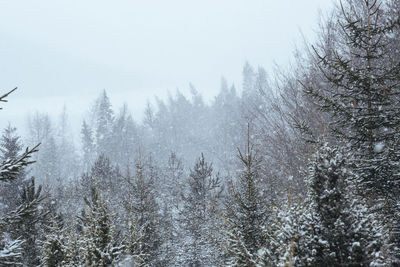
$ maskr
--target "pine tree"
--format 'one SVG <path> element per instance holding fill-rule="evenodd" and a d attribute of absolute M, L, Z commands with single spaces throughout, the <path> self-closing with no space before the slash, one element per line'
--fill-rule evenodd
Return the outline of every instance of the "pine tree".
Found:
<path fill-rule="evenodd" d="M 354 170 L 360 177 L 360 187 L 358 191 L 368 198 L 373 209 L 387 216 L 386 226 L 391 228 L 392 236 L 396 236 L 400 223 L 394 215 L 399 213 L 400 202 L 399 193 L 400 178 L 399 174 L 400 144 L 399 140 L 400 126 L 400 69 L 399 58 L 394 55 L 393 48 L 398 46 L 398 41 L 395 37 L 400 28 L 400 17 L 398 12 L 385 12 L 385 6 L 377 1 L 365 0 L 356 2 L 348 1 L 346 5 L 342 5 L 342 12 L 339 18 L 338 41 L 335 48 L 322 50 L 314 49 L 319 60 L 319 67 L 325 78 L 326 86 L 322 88 L 305 87 L 305 92 L 313 98 L 321 109 L 332 116 L 330 127 L 339 140 L 346 142 L 354 153 L 356 166 Z M 400 243 L 394 238 L 392 243 L 394 251 L 400 247 Z"/>
<path fill-rule="evenodd" d="M 82 138 L 83 160 L 84 170 L 89 170 L 93 163 L 93 158 L 95 151 L 93 136 L 92 131 L 88 124 L 84 121 L 83 120 L 81 131 Z"/>
<path fill-rule="evenodd" d="M 292 196 L 288 196 L 287 200 L 281 200 L 281 202 L 272 206 L 271 213 L 269 219 L 268 225 L 264 227 L 264 236 L 266 240 L 265 250 L 265 254 L 272 266 L 286 267 L 295 266 L 297 255 L 297 246 L 298 240 L 302 235 L 301 229 L 302 225 L 302 221 L 300 219 L 306 211 L 302 200 L 292 199 Z"/>
<path fill-rule="evenodd" d="M 120 181 L 121 176 L 118 169 L 112 164 L 109 158 L 106 155 L 102 154 L 99 156 L 91 167 L 90 172 L 84 173 L 81 178 L 81 184 L 83 192 L 88 192 L 87 190 L 95 185 L 101 192 L 109 192 L 116 195 L 112 195 L 112 201 L 114 197 L 118 197 L 117 193 L 120 189 Z"/>
<path fill-rule="evenodd" d="M 161 241 L 159 229 L 160 221 L 158 213 L 159 208 L 155 198 L 154 185 L 154 173 L 152 173 L 149 166 L 146 166 L 143 162 L 139 161 L 136 164 L 136 172 L 134 177 L 128 177 L 129 190 L 128 191 L 128 200 L 125 204 L 125 208 L 130 216 L 135 220 L 130 223 L 141 233 L 141 248 L 140 255 L 146 255 L 145 260 L 145 264 L 152 265 L 157 265 L 159 258 Z"/>
<path fill-rule="evenodd" d="M 20 194 L 20 198 L 18 201 L 19 207 L 26 207 L 31 206 L 30 211 L 22 216 L 20 221 L 14 224 L 11 233 L 14 238 L 20 238 L 25 241 L 22 246 L 23 248 L 23 253 L 24 263 L 29 266 L 35 266 L 39 264 L 39 257 L 40 255 L 39 244 L 42 238 L 40 231 L 46 221 L 49 212 L 43 205 L 43 201 L 48 197 L 48 193 L 42 193 L 42 186 L 35 187 L 35 179 L 31 177 L 31 180 L 25 185 Z M 35 203 L 34 207 L 31 203 Z"/>
<path fill-rule="evenodd" d="M 120 166 L 128 166 L 132 163 L 135 156 L 135 150 L 137 147 L 138 140 L 137 127 L 131 115 L 126 104 L 125 103 L 120 112 L 114 121 L 112 127 L 110 145 L 109 156 L 111 160 Z"/>
<path fill-rule="evenodd" d="M 22 146 L 20 138 L 16 132 L 17 129 L 9 124 L 2 134 L 0 141 L 0 145 L 1 157 L 2 161 L 13 160 L 18 157 L 22 150 Z M 12 182 L 6 183 L 1 186 L 1 194 L 2 202 L 5 206 L 5 212 L 10 211 L 16 208 L 16 202 L 19 191 L 22 187 L 24 174 L 21 170 L 20 176 Z"/>
<path fill-rule="evenodd" d="M 320 70 L 324 75 L 327 83 L 324 88 L 305 87 L 305 92 L 316 100 L 321 109 L 329 113 L 334 118 L 330 125 L 332 130 L 338 137 L 347 142 L 356 153 L 357 159 L 358 172 L 362 178 L 365 191 L 371 198 L 385 199 L 396 198 L 400 179 L 396 162 L 398 161 L 397 154 L 400 149 L 397 142 L 400 129 L 400 104 L 399 100 L 400 90 L 399 82 L 400 72 L 400 64 L 392 56 L 392 52 L 386 49 L 393 43 L 399 41 L 390 38 L 394 30 L 398 30 L 400 26 L 400 20 L 398 15 L 392 20 L 387 20 L 383 15 L 383 7 L 376 1 L 364 0 L 356 3 L 351 2 L 346 6 L 342 6 L 342 13 L 339 19 L 340 29 L 336 48 L 326 51 L 319 51 L 315 50 L 318 57 Z"/>
<path fill-rule="evenodd" d="M 98 100 L 98 104 L 96 112 L 96 136 L 97 154 L 99 155 L 103 153 L 107 153 L 111 136 L 112 124 L 114 120 L 114 116 L 110 101 L 105 90 L 104 90 Z"/>
<path fill-rule="evenodd" d="M 46 227 L 47 229 L 45 237 L 41 245 L 41 253 L 40 258 L 41 266 L 50 267 L 54 267 L 63 266 L 66 262 L 66 240 L 65 231 L 63 223 L 61 217 L 56 218 L 52 218 L 50 224 Z"/>
<path fill-rule="evenodd" d="M 115 238 L 114 227 L 111 220 L 111 215 L 109 212 L 106 202 L 102 197 L 98 189 L 94 187 L 91 190 L 91 195 L 90 199 L 85 197 L 86 211 L 80 218 L 82 222 L 83 226 L 82 238 L 80 241 L 83 264 L 86 266 L 109 266 L 118 261 L 120 256 L 125 248 L 125 246 L 119 243 Z"/>
<path fill-rule="evenodd" d="M 24 241 L 19 238 L 11 238 L 9 234 L 15 224 L 21 223 L 25 217 L 35 213 L 41 201 L 41 199 L 36 198 L 31 201 L 19 206 L 14 210 L 0 216 L 0 232 L 3 240 L 0 243 L 0 266 L 23 266 L 23 249 Z M 32 155 L 37 151 L 38 146 L 36 146 L 31 149 L 26 149 L 24 153 L 15 156 L 15 158 L 10 158 L 3 161 L 0 165 L 0 181 L 5 182 L 12 181 L 18 178 L 25 167 L 35 162 L 31 160 Z M 0 97 L 0 102 L 7 102 L 7 97 L 18 88 L 16 88 L 1 96 Z"/>
<path fill-rule="evenodd" d="M 130 203 L 130 207 L 128 209 L 127 230 L 127 234 L 124 241 L 125 241 L 127 254 L 125 261 L 129 261 L 131 265 L 138 266 L 146 266 L 148 259 L 151 255 L 144 253 L 144 242 L 146 237 L 144 233 L 144 228 L 138 222 L 137 218 L 137 214 L 135 214 L 135 210 L 132 203 Z"/>
<path fill-rule="evenodd" d="M 185 236 L 183 232 L 182 226 L 179 221 L 179 212 L 182 206 L 181 196 L 184 180 L 184 171 L 182 161 L 177 155 L 176 153 L 172 152 L 169 157 L 167 166 L 163 168 L 161 176 L 158 183 L 159 185 L 157 191 L 157 197 L 160 201 L 160 228 L 161 238 L 163 241 L 160 248 L 162 261 L 161 264 L 165 266 L 177 266 L 182 264 L 181 260 L 181 256 L 185 253 L 182 248 Z"/>
<path fill-rule="evenodd" d="M 225 264 L 228 266 L 264 266 L 268 264 L 268 260 L 265 254 L 265 238 L 263 234 L 264 230 L 263 228 L 267 223 L 269 206 L 261 195 L 260 186 L 259 166 L 260 162 L 250 143 L 250 135 L 248 131 L 247 153 L 243 155 L 239 148 L 238 151 L 240 160 L 244 168 L 238 176 L 236 182 L 231 184 L 230 189 L 230 193 L 225 204 L 225 215 L 228 227 L 225 231 L 227 236 L 226 253 L 226 260 Z"/>
<path fill-rule="evenodd" d="M 355 185 L 358 181 L 356 175 L 352 173 L 351 161 L 352 156 L 343 149 L 333 148 L 324 143 L 315 154 L 309 168 L 309 175 L 307 179 L 307 184 L 309 189 L 307 197 L 307 208 L 303 215 L 301 230 L 303 234 L 298 241 L 299 265 L 314 266 L 368 266 L 380 248 L 380 233 L 376 233 L 373 225 L 375 221 L 372 214 L 366 214 L 366 206 L 357 197 L 354 193 Z"/>
<path fill-rule="evenodd" d="M 58 177 L 55 177 L 58 183 L 56 188 L 60 190 L 63 186 L 65 181 L 78 176 L 78 171 L 81 171 L 81 169 L 75 167 L 80 165 L 79 163 L 74 144 L 74 138 L 69 120 L 66 106 L 64 105 L 56 125 L 56 131 L 55 142 L 57 145 L 57 166 L 59 170 Z"/>
<path fill-rule="evenodd" d="M 187 256 L 184 262 L 185 265 L 194 267 L 201 266 L 212 266 L 217 259 L 218 251 L 216 245 L 212 241 L 211 237 L 214 233 L 213 224 L 213 220 L 215 216 L 216 205 L 222 189 L 219 175 L 214 175 L 212 165 L 205 161 L 203 153 L 200 158 L 196 161 L 194 166 L 190 173 L 188 181 L 188 190 L 187 194 L 183 196 L 184 203 L 184 207 L 181 215 L 184 228 L 187 232 L 190 239 L 186 245 Z"/>
<path fill-rule="evenodd" d="M 64 238 L 65 243 L 63 247 L 64 251 L 63 252 L 64 260 L 60 266 L 81 266 L 84 262 L 85 254 L 81 253 L 83 242 L 82 238 L 83 230 L 80 224 L 77 224 L 73 224 L 70 228 L 64 229 L 63 234 L 65 234 L 65 240 Z"/>

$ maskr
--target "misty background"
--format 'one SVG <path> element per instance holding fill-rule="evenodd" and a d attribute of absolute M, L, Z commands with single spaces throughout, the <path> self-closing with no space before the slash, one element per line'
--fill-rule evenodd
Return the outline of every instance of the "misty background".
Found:
<path fill-rule="evenodd" d="M 181 0 L 163 1 L 46 1 L 1 1 L 0 6 L 0 72 L 0 83 L 3 90 L 19 87 L 12 97 L 12 102 L 0 114 L 0 127 L 4 128 L 10 120 L 24 134 L 27 114 L 37 110 L 48 113 L 52 116 L 61 112 L 65 104 L 74 129 L 79 129 L 83 116 L 100 92 L 106 88 L 114 107 L 119 107 L 126 101 L 136 121 L 141 121 L 147 100 L 154 101 L 154 95 L 165 100 L 169 92 L 173 95 L 178 88 L 185 96 L 189 94 L 189 83 L 193 84 L 206 101 L 212 100 L 220 89 L 220 82 L 222 75 L 240 91 L 242 78 L 242 68 L 246 61 L 255 66 L 263 66 L 269 73 L 277 62 L 282 67 L 288 64 L 296 43 L 300 47 L 304 39 L 311 41 L 315 38 L 320 11 L 327 11 L 331 5 L 330 0 L 282 1 L 259 0 L 249 1 L 185 1 Z"/>

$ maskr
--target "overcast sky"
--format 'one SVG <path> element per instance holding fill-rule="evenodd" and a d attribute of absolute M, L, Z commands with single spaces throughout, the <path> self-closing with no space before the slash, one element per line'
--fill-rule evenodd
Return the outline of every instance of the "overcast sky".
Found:
<path fill-rule="evenodd" d="M 274 62 L 284 66 L 291 57 L 295 43 L 301 41 L 300 31 L 311 40 L 317 27 L 319 10 L 326 11 L 331 5 L 331 0 L 156 0 L 129 1 L 71 0 L 58 1 L 52 0 L 0 1 L 0 87 L 1 93 L 18 85 L 19 90 L 9 97 L 9 102 L 0 113 L 1 127 L 9 120 L 21 128 L 27 113 L 37 110 L 58 114 L 65 103 L 73 121 L 81 120 L 83 114 L 102 89 L 106 89 L 114 106 L 118 107 L 125 101 L 130 107 L 135 118 L 139 119 L 147 100 L 155 95 L 165 97 L 168 91 L 173 93 L 177 88 L 186 93 L 190 82 L 209 100 L 218 92 L 221 76 L 240 87 L 242 66 L 246 61 L 255 66 L 263 66 L 269 71 Z"/>

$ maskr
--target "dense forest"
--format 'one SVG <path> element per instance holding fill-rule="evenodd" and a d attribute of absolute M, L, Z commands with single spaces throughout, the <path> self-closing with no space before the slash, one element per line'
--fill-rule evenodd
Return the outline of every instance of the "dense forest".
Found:
<path fill-rule="evenodd" d="M 50 115 L 38 112 L 30 114 L 27 135 L 22 137 L 11 123 L 3 130 L 0 139 L 0 204 L 0 266 L 262 266 L 400 266 L 400 0 L 344 0 L 322 19 L 318 29 L 318 40 L 295 52 L 292 64 L 268 74 L 262 67 L 255 68 L 247 62 L 243 68 L 243 82 L 239 89 L 222 78 L 219 94 L 209 103 L 203 100 L 202 95 L 190 84 L 190 98 L 178 91 L 167 99 L 148 104 L 141 122 L 135 121 L 127 105 L 114 109 L 106 90 L 102 91 L 88 110 L 81 125 L 79 143 L 75 140 L 66 108 L 55 121 Z M 0 101 L 12 106 L 13 90 L 3 92 Z"/>

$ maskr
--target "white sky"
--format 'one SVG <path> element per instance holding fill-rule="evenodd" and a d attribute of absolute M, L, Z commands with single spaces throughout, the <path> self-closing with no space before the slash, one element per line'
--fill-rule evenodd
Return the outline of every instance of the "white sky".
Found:
<path fill-rule="evenodd" d="M 140 119 L 146 101 L 156 95 L 163 97 L 179 88 L 184 93 L 188 91 L 188 84 L 191 83 L 209 100 L 218 92 L 221 76 L 225 76 L 228 81 L 240 88 L 242 67 L 247 59 L 254 66 L 263 66 L 269 71 L 274 62 L 285 65 L 291 57 L 295 43 L 300 41 L 300 29 L 307 38 L 312 39 L 318 22 L 318 10 L 327 10 L 331 5 L 331 0 L 134 0 L 127 1 L 83 0 L 27 0 L 10 1 L 2 0 L 0 4 L 0 93 L 18 86 L 17 92 L 10 96 L 8 104 L 3 104 L 4 110 L 0 112 L 0 126 L 3 127 L 9 121 L 21 128 L 27 113 L 37 110 L 58 114 L 65 103 L 75 124 L 79 124 L 83 114 L 102 89 L 106 89 L 116 110 L 124 102 L 128 103 L 135 118 Z"/>

